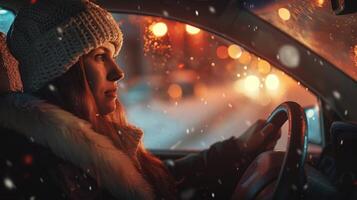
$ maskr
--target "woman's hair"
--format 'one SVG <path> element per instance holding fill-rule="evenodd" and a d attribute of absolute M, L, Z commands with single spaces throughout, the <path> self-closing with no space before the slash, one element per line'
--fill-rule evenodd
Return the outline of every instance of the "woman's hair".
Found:
<path fill-rule="evenodd" d="M 89 121 L 92 125 L 94 130 L 99 133 L 105 135 L 111 139 L 117 148 L 127 153 L 126 151 L 128 142 L 127 140 L 134 139 L 125 135 L 130 133 L 139 134 L 141 131 L 128 123 L 124 111 L 123 107 L 120 102 L 116 99 L 116 108 L 114 112 L 104 116 L 99 115 L 98 108 L 86 77 L 86 73 L 84 63 L 82 58 L 68 70 L 65 74 L 54 80 L 34 94 L 50 103 L 58 106 L 70 112 L 80 118 Z M 141 142 L 140 141 L 137 153 L 137 158 L 139 162 L 136 166 L 153 188 L 158 198 L 173 199 L 175 192 L 175 184 L 173 178 L 160 160 L 147 151 L 146 151 Z M 121 135 L 119 134 L 120 130 L 124 130 Z"/>

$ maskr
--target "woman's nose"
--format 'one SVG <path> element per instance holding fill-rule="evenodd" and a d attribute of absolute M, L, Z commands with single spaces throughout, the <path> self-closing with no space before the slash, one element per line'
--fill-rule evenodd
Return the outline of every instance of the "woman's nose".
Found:
<path fill-rule="evenodd" d="M 114 62 L 113 62 L 111 66 L 112 66 L 107 78 L 110 81 L 116 81 L 120 80 L 124 78 L 124 73 L 122 69 Z"/>

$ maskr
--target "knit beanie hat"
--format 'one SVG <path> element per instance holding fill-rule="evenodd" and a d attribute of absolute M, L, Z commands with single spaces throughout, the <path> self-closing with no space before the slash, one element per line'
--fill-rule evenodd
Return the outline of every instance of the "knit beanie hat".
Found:
<path fill-rule="evenodd" d="M 20 10 L 17 15 L 8 34 L 7 41 L 10 51 L 19 62 L 19 67 L 25 93 L 26 92 L 34 92 L 47 84 L 50 81 L 64 74 L 74 64 L 78 61 L 81 56 L 102 45 L 106 42 L 114 43 L 115 49 L 114 55 L 118 54 L 122 44 L 122 33 L 112 15 L 97 5 L 87 0 L 39 0 L 34 4 L 26 7 Z"/>

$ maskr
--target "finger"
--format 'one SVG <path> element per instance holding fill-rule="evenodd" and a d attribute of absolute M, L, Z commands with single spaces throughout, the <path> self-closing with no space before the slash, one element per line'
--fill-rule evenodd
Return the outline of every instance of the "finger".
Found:
<path fill-rule="evenodd" d="M 269 136 L 272 131 L 273 131 L 274 127 L 275 126 L 271 123 L 266 124 L 263 128 L 262 128 L 260 132 L 263 137 Z"/>

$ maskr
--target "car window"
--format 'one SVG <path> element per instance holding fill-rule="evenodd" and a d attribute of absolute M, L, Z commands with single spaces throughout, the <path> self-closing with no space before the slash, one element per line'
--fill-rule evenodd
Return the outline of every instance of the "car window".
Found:
<path fill-rule="evenodd" d="M 215 142 L 223 140 L 233 136 L 239 137 L 248 127 L 258 119 L 266 119 L 272 110 L 281 103 L 285 101 L 295 101 L 305 107 L 308 120 L 309 141 L 316 144 L 321 144 L 321 136 L 319 106 L 316 96 L 298 82 L 266 61 L 240 47 L 218 36 L 192 26 L 166 19 L 144 16 L 112 13 L 120 25 L 124 34 L 124 45 L 117 60 L 119 64 L 125 71 L 125 79 L 120 82 L 120 98 L 125 108 L 129 121 L 144 130 L 144 144 L 148 149 L 195 150 L 205 149 Z M 4 16 L 0 18 L 0 31 L 7 32 L 14 18 L 13 13 L 4 9 L 0 9 L 0 14 Z M 285 150 L 288 126 L 284 125 L 282 139 L 278 141 L 277 149 Z"/>
<path fill-rule="evenodd" d="M 11 24 L 15 17 L 14 13 L 8 10 L 4 9 L 0 7 L 0 31 L 4 33 L 7 33 L 9 29 Z"/>
<path fill-rule="evenodd" d="M 350 14 L 342 16 L 334 14 L 332 10 L 331 1 L 325 0 L 318 0 L 314 1 L 308 0 L 287 0 L 265 1 L 250 0 L 245 2 L 245 7 L 258 16 L 310 48 L 343 71 L 348 76 L 357 81 L 357 39 L 356 35 L 357 29 L 357 13 Z"/>
<path fill-rule="evenodd" d="M 121 51 L 118 61 L 126 73 L 126 77 L 121 86 L 121 99 L 125 105 L 130 122 L 142 128 L 145 132 L 144 141 L 145 146 L 150 149 L 162 149 L 197 150 L 206 148 L 213 143 L 234 136 L 239 136 L 253 123 L 258 119 L 266 119 L 272 110 L 281 103 L 285 101 L 295 101 L 303 106 L 317 108 L 319 107 L 316 96 L 296 81 L 266 61 L 240 47 L 218 36 L 185 24 L 166 19 L 144 16 L 120 14 L 114 15 L 124 32 L 124 45 Z M 309 123 L 319 127 L 319 122 L 317 114 L 318 110 L 310 109 L 308 117 L 310 117 Z M 278 143 L 278 149 L 285 149 L 287 133 Z M 320 143 L 321 133 L 319 129 L 318 132 L 312 131 L 316 138 L 310 142 Z M 288 132 L 285 125 L 283 132 Z"/>

